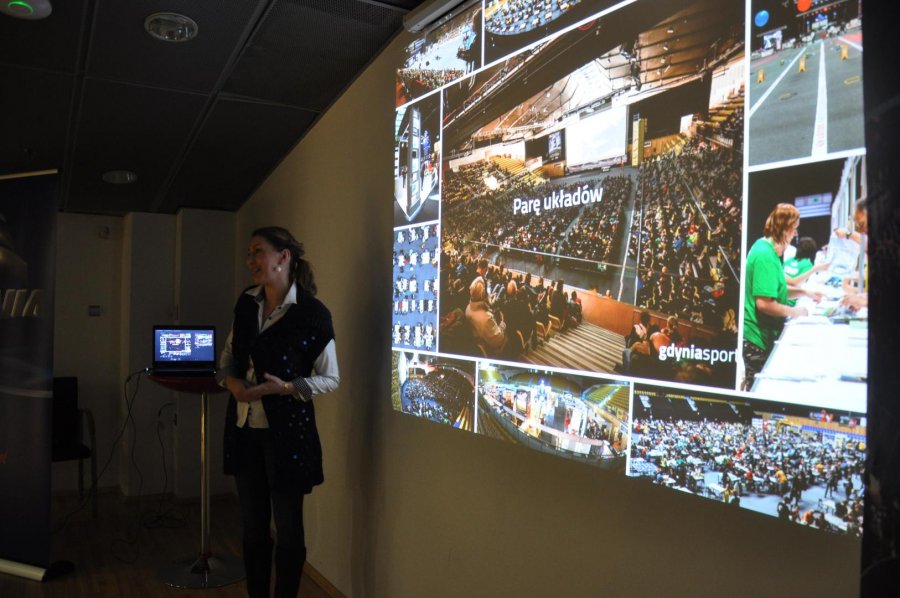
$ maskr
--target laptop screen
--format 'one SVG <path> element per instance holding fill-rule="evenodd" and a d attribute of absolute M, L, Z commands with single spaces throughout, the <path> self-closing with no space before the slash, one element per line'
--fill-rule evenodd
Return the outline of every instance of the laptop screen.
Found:
<path fill-rule="evenodd" d="M 154 353 L 153 366 L 155 370 L 213 369 L 216 357 L 215 350 L 215 328 L 211 326 L 154 326 Z"/>

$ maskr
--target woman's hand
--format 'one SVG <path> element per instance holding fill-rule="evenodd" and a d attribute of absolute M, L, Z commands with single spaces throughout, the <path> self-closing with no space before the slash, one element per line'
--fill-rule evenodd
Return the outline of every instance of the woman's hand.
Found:
<path fill-rule="evenodd" d="M 799 306 L 789 307 L 790 310 L 789 317 L 802 317 L 811 315 L 809 309 L 805 307 Z"/>
<path fill-rule="evenodd" d="M 854 272 L 853 276 L 844 277 L 842 281 L 842 289 L 846 295 L 859 294 L 858 281 L 858 272 Z"/>
<path fill-rule="evenodd" d="M 800 317 L 809 315 L 809 311 L 805 307 L 797 306 L 791 306 L 779 303 L 775 298 L 758 296 L 755 299 L 756 308 L 758 312 L 769 316 L 785 318 L 790 317 Z"/>
<path fill-rule="evenodd" d="M 852 312 L 856 312 L 863 308 L 868 306 L 867 294 L 855 294 L 851 295 L 848 295 L 842 298 L 841 305 L 849 308 Z"/>
<path fill-rule="evenodd" d="M 278 395 L 291 394 L 293 386 L 276 376 L 266 373 L 264 375 L 265 381 L 255 388 L 259 388 L 262 395 Z"/>
<path fill-rule="evenodd" d="M 257 399 L 258 397 L 252 390 L 256 387 L 251 387 L 247 381 L 232 377 L 227 377 L 225 380 L 225 385 L 238 402 L 250 402 Z"/>
<path fill-rule="evenodd" d="M 821 302 L 825 298 L 824 294 L 818 291 L 810 290 L 805 291 L 806 296 L 810 298 L 817 303 Z"/>
<path fill-rule="evenodd" d="M 293 386 L 276 376 L 269 374 L 264 374 L 265 381 L 259 384 L 251 386 L 247 381 L 232 377 L 226 378 L 225 385 L 238 402 L 250 402 L 261 399 L 264 395 L 285 395 L 292 394 Z"/>

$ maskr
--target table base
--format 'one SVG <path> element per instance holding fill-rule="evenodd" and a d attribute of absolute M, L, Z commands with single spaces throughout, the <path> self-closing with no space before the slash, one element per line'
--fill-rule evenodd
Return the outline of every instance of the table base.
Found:
<path fill-rule="evenodd" d="M 216 588 L 236 583 L 246 578 L 242 558 L 228 555 L 212 556 L 201 555 L 197 557 L 187 558 L 161 568 L 158 575 L 161 580 L 171 587 L 193 589 Z"/>

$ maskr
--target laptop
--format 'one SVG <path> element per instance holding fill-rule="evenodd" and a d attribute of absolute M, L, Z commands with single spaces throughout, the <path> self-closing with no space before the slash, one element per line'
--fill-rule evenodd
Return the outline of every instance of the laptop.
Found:
<path fill-rule="evenodd" d="M 153 332 L 154 343 L 153 354 L 153 374 L 160 376 L 213 376 L 215 372 L 216 349 L 215 338 L 215 326 L 155 325 Z"/>

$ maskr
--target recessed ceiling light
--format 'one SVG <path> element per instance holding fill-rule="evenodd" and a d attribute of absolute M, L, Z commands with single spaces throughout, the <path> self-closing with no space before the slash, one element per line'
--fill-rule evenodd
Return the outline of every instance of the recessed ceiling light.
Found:
<path fill-rule="evenodd" d="M 126 170 L 113 170 L 104 173 L 102 176 L 102 180 L 107 183 L 112 184 L 121 185 L 133 183 L 137 180 L 137 176 L 135 172 Z"/>
<path fill-rule="evenodd" d="M 159 40 L 169 42 L 183 42 L 191 40 L 197 35 L 198 29 L 197 23 L 188 17 L 180 14 L 174 13 L 164 12 L 152 14 L 145 19 L 144 26 L 146 31 L 153 37 Z"/>
<path fill-rule="evenodd" d="M 44 18 L 50 15 L 52 11 L 52 7 L 49 0 L 0 0 L 0 12 L 8 15 L 12 17 L 30 20 L 35 20 Z"/>

